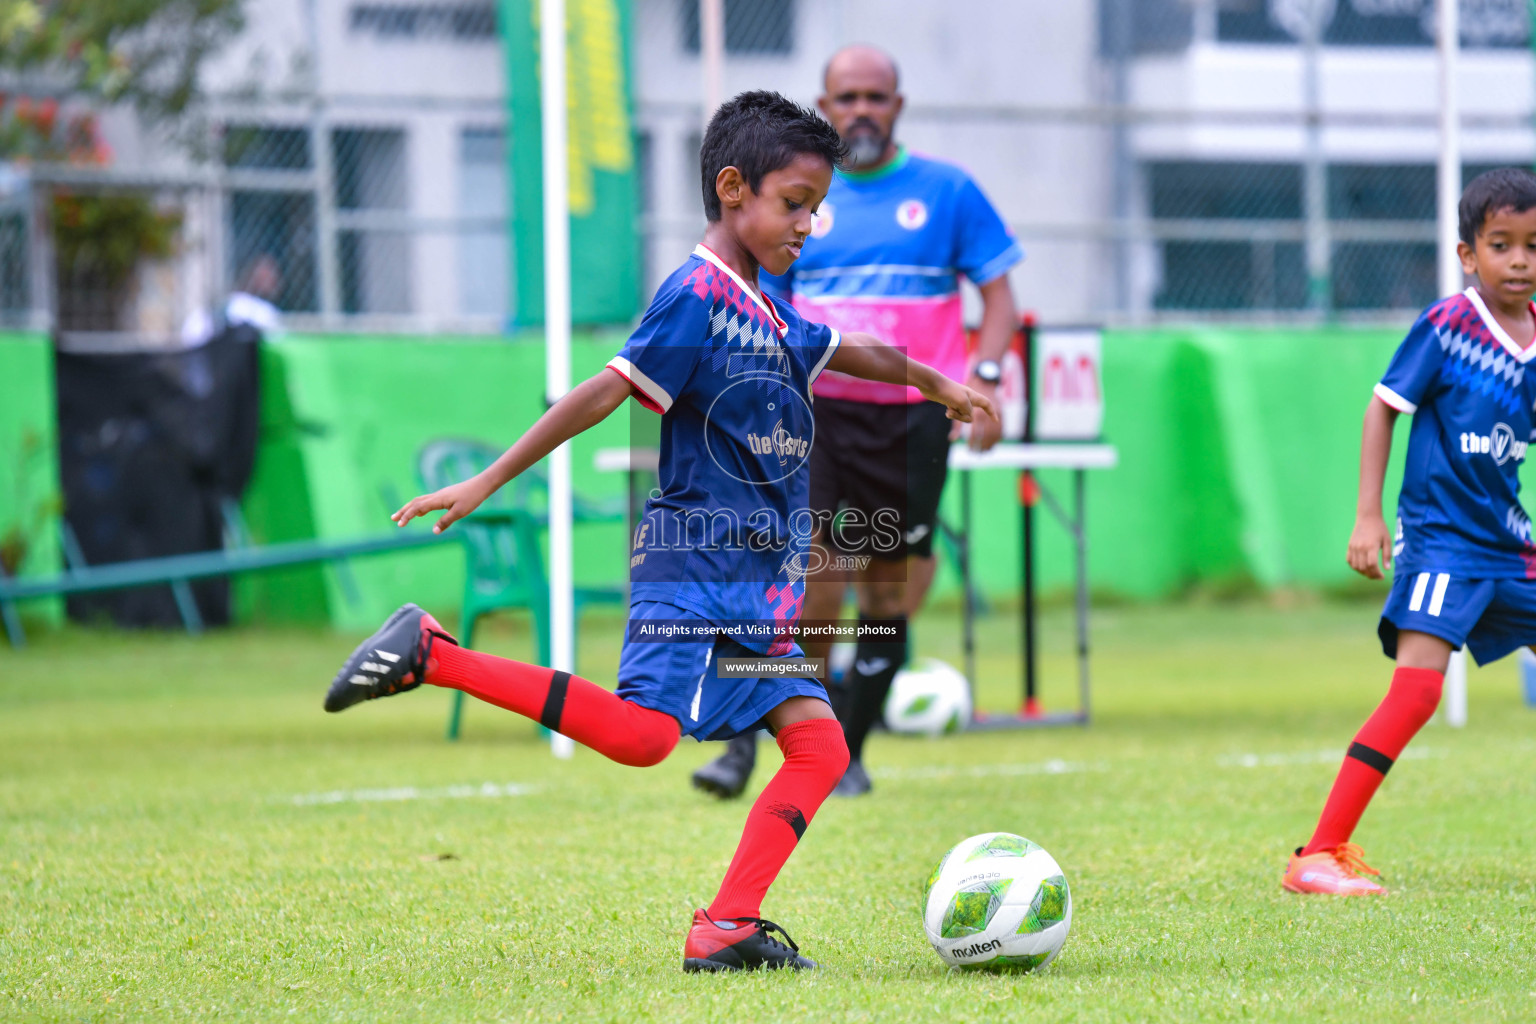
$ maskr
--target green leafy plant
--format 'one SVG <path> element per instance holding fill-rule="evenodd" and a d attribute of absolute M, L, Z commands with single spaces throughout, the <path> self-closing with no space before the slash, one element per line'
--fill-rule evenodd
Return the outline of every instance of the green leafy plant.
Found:
<path fill-rule="evenodd" d="M 163 121 L 183 116 L 198 98 L 198 76 L 203 60 L 243 27 L 242 0 L 0 0 L 0 68 L 46 80 L 56 95 L 97 98 L 108 103 L 130 102 L 150 120 Z"/>
<path fill-rule="evenodd" d="M 142 258 L 162 259 L 174 254 L 182 220 L 180 213 L 159 210 L 148 196 L 136 193 L 102 193 L 86 194 L 62 192 L 55 194 L 53 205 L 54 242 L 60 265 L 70 267 L 91 266 L 115 287 L 125 282 Z"/>
<path fill-rule="evenodd" d="M 59 324 L 65 329 L 106 330 L 122 329 L 119 319 L 125 309 L 134 271 L 143 259 L 164 259 L 175 252 L 182 222 L 180 212 L 159 210 L 151 197 L 140 193 L 124 192 L 81 193 L 61 192 L 54 194 L 52 218 L 60 297 Z"/>

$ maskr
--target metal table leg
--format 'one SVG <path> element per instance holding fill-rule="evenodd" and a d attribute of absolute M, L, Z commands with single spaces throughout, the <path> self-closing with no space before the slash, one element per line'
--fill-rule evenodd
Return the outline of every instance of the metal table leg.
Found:
<path fill-rule="evenodd" d="M 1075 520 L 1074 534 L 1076 558 L 1075 572 L 1077 579 L 1077 643 L 1079 663 L 1080 705 L 1082 719 L 1085 725 L 1089 717 L 1090 660 L 1089 655 L 1089 619 L 1090 609 L 1087 564 L 1086 508 L 1085 493 L 1085 470 L 1079 469 L 1074 472 Z"/>
<path fill-rule="evenodd" d="M 1080 708 L 1075 712 L 987 715 L 974 712 L 970 728 L 980 730 L 1016 729 L 1075 724 L 1086 725 L 1090 718 L 1090 617 L 1088 563 L 1088 543 L 1086 531 L 1086 469 L 1072 468 L 1072 507 L 1070 511 L 1035 477 L 1037 499 L 1068 533 L 1073 543 L 1076 654 L 1078 663 Z M 975 669 L 969 538 L 971 521 L 969 473 L 962 473 L 962 525 L 964 529 L 961 566 L 966 589 L 964 611 L 966 670 L 974 694 Z M 1025 634 L 1025 663 L 1026 683 L 1035 652 L 1032 601 L 1027 601 L 1022 629 Z M 1024 586 L 1029 589 L 1027 574 Z"/>
<path fill-rule="evenodd" d="M 18 649 L 24 647 L 26 642 L 25 635 L 16 605 L 8 601 L 0 601 L 0 617 L 3 617 L 4 625 L 8 638 L 13 649 Z"/>
<path fill-rule="evenodd" d="M 972 511 L 971 472 L 961 470 L 961 529 L 958 546 L 960 555 L 963 593 L 962 600 L 962 643 L 965 667 L 965 677 L 971 690 L 972 706 L 974 719 L 976 667 L 974 629 L 975 606 L 972 573 L 971 545 Z"/>

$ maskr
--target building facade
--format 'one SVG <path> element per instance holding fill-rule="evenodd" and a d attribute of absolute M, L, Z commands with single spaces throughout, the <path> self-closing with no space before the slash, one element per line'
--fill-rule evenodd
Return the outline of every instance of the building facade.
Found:
<path fill-rule="evenodd" d="M 878 44 L 897 58 L 908 103 L 898 134 L 911 148 L 965 165 L 1011 223 L 1029 257 L 1012 274 L 1018 303 L 1049 322 L 1143 322 L 1196 318 L 1397 318 L 1434 298 L 1434 199 L 1437 95 L 1431 0 L 1103 0 L 1075 5 L 1032 0 L 725 0 L 725 93 L 765 87 L 813 103 L 827 55 L 848 41 Z M 108 122 L 120 178 L 182 183 L 189 200 L 179 304 L 213 303 L 256 257 L 271 256 L 283 270 L 279 304 L 296 326 L 421 331 L 500 331 L 517 318 L 508 217 L 515 199 L 507 170 L 511 147 L 538 142 L 509 121 L 501 10 L 489 0 L 267 0 L 247 7 L 247 31 L 207 69 L 211 161 L 201 164 L 118 115 Z M 697 153 L 704 118 L 697 0 L 630 0 L 629 66 L 640 212 L 634 245 L 642 270 L 636 310 L 703 228 Z M 1527 0 L 1462 0 L 1464 150 L 1468 174 L 1488 165 L 1532 162 L 1533 66 Z"/>

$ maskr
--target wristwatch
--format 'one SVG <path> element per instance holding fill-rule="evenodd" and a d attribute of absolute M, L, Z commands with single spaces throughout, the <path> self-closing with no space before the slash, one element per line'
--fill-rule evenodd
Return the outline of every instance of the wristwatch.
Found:
<path fill-rule="evenodd" d="M 974 375 L 981 381 L 994 384 L 1000 381 L 1002 373 L 1000 365 L 996 360 L 985 359 L 978 362 L 973 370 Z"/>

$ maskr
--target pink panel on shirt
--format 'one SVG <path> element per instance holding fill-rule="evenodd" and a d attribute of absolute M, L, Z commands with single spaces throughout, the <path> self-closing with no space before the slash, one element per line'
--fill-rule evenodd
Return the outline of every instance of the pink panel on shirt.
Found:
<path fill-rule="evenodd" d="M 955 380 L 963 380 L 968 361 L 959 294 L 945 297 L 909 300 L 866 301 L 826 300 L 810 303 L 796 294 L 793 305 L 806 319 L 827 324 L 844 333 L 861 332 L 872 334 L 886 343 L 905 348 L 909 357 L 927 364 Z M 924 400 L 916 389 L 855 378 L 826 369 L 813 385 L 813 394 L 834 399 L 887 404 L 910 404 Z"/>

